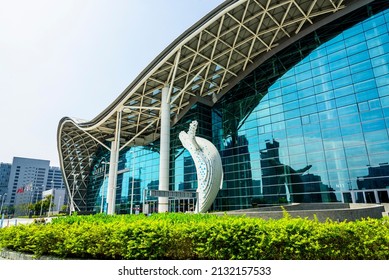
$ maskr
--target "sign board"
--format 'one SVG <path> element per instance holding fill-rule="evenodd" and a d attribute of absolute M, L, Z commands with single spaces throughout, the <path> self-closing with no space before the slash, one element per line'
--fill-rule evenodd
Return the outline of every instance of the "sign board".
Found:
<path fill-rule="evenodd" d="M 196 198 L 197 196 L 197 192 L 179 191 L 175 191 L 157 190 L 149 190 L 149 196 L 158 197 L 162 197 L 181 198 Z"/>

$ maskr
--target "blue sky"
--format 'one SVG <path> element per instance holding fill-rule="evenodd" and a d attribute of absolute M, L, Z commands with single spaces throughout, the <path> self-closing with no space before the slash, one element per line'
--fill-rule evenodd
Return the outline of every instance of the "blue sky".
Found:
<path fill-rule="evenodd" d="M 33 0 L 0 0 L 0 162 L 11 163 L 14 156 L 51 160 L 51 166 L 59 166 L 56 139 L 57 126 L 62 117 L 67 116 L 89 120 L 93 118 L 109 105 L 158 54 L 183 32 L 223 1 L 219 0 L 97 0 Z"/>

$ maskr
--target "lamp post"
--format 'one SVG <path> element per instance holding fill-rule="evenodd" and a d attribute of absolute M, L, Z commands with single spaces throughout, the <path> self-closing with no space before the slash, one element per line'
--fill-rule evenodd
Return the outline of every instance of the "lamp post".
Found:
<path fill-rule="evenodd" d="M 41 205 L 40 214 L 40 218 L 42 216 L 43 206 L 43 191 L 44 185 L 42 185 L 42 194 Z"/>
<path fill-rule="evenodd" d="M 57 209 L 58 215 L 60 210 L 60 206 L 61 198 L 63 197 L 59 196 Z"/>
<path fill-rule="evenodd" d="M 50 199 L 50 204 L 48 212 L 48 218 L 51 210 L 53 213 L 52 206 L 53 201 L 55 198 L 55 193 L 54 186 L 54 182 L 55 181 L 51 180 L 51 184 L 52 190 L 51 188 L 52 192 L 51 190 L 52 195 Z"/>
<path fill-rule="evenodd" d="M 35 204 L 37 204 L 39 193 L 39 188 L 37 187 L 33 188 L 35 189 L 34 193 L 35 199 Z"/>
<path fill-rule="evenodd" d="M 48 218 L 50 216 L 50 212 L 52 204 L 53 197 L 54 195 L 54 191 L 52 191 L 52 193 L 50 197 L 50 202 L 48 211 L 47 216 Z"/>
<path fill-rule="evenodd" d="M 133 160 L 132 169 L 132 182 L 131 195 L 130 210 L 130 214 L 133 214 L 133 204 L 134 190 L 135 168 L 135 159 L 134 155 L 135 153 L 133 149 L 132 154 L 132 162 Z"/>
<path fill-rule="evenodd" d="M 104 164 L 104 171 L 103 182 L 102 189 L 101 202 L 100 213 L 104 212 L 103 211 L 104 197 L 105 187 L 106 171 L 106 165 L 110 163 L 108 162 L 104 161 L 100 163 Z"/>
<path fill-rule="evenodd" d="M 0 215 L 2 214 L 3 207 L 5 198 L 7 195 L 7 193 L 6 193 L 1 196 L 0 194 L 0 200 L 2 198 L 1 202 Z"/>
<path fill-rule="evenodd" d="M 30 207 L 32 208 L 33 201 L 33 197 L 35 193 L 35 187 L 31 186 L 31 189 L 29 189 L 30 193 L 29 209 Z M 33 215 L 35 211 L 36 210 L 28 209 L 28 215 L 30 218 L 30 215 Z"/>
<path fill-rule="evenodd" d="M 5 193 L 5 195 L 4 193 L 2 197 L 0 194 L 1 203 L 0 212 L 1 219 L 0 220 L 0 228 L 4 227 L 3 226 L 4 217 L 4 213 L 2 213 L 3 206 L 5 198 L 7 195 L 7 193 Z"/>
<path fill-rule="evenodd" d="M 32 187 L 32 189 L 30 191 L 30 198 L 29 201 L 30 199 L 29 203 L 31 206 L 33 199 L 34 191 L 34 187 Z"/>
<path fill-rule="evenodd" d="M 71 200 L 70 210 L 69 212 L 70 216 L 75 210 L 74 203 L 74 196 L 76 180 L 76 176 L 80 175 L 77 173 L 72 173 L 73 177 L 72 192 L 70 196 Z"/>

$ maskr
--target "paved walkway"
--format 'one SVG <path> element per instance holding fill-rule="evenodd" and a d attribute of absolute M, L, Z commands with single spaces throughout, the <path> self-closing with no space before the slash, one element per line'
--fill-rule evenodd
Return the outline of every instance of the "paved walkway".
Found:
<path fill-rule="evenodd" d="M 28 224 L 33 223 L 36 218 L 15 218 L 9 219 L 5 218 L 3 221 L 2 227 L 4 228 L 5 227 L 17 225 L 24 224 Z M 44 218 L 47 222 L 50 222 L 52 218 L 53 217 L 46 218 L 48 217 Z M 0 219 L 0 227 L 1 225 L 1 217 Z"/>

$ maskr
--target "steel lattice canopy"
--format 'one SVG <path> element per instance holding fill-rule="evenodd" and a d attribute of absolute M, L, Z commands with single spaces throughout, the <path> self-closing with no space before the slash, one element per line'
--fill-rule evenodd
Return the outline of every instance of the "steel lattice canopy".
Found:
<path fill-rule="evenodd" d="M 101 146 L 111 149 L 107 141 L 113 139 L 117 123 L 117 111 L 122 113 L 120 136 L 122 147 L 148 144 L 159 138 L 161 89 L 170 86 L 171 120 L 172 126 L 198 101 L 212 106 L 230 89 L 265 60 L 292 43 L 324 25 L 372 1 L 360 0 L 227 0 L 212 11 L 180 36 L 157 57 L 147 67 L 123 92 L 111 105 L 91 121 L 83 121 L 65 117 L 60 121 L 58 129 L 58 147 L 61 165 L 68 187 L 75 178 L 79 182 L 85 182 L 89 174 L 90 161 L 97 148 Z M 86 184 L 80 183 L 77 190 L 80 201 L 84 200 Z"/>

